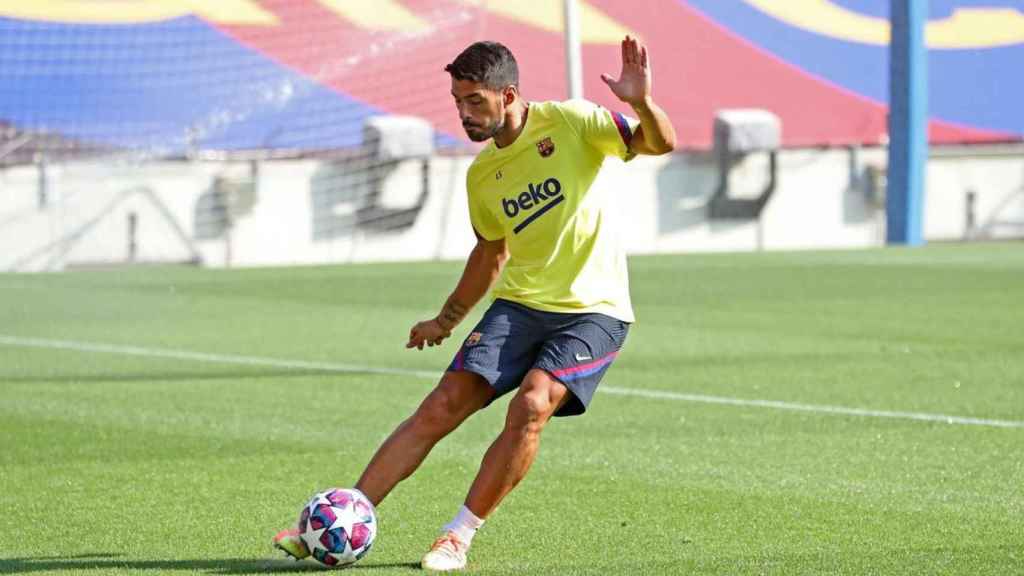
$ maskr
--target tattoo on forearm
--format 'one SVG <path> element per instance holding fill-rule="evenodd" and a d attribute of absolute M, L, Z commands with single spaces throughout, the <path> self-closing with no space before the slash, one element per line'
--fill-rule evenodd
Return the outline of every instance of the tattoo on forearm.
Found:
<path fill-rule="evenodd" d="M 438 320 L 442 327 L 448 330 L 452 329 L 468 314 L 469 308 L 449 298 L 446 302 L 439 315 Z"/>

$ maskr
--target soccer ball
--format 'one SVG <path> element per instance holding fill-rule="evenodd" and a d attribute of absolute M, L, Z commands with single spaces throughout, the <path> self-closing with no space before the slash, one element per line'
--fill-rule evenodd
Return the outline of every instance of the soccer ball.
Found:
<path fill-rule="evenodd" d="M 300 536 L 315 560 L 328 567 L 339 568 L 353 564 L 369 552 L 376 536 L 377 523 L 373 504 L 358 490 L 334 488 L 315 495 L 301 512 L 298 527 Z"/>

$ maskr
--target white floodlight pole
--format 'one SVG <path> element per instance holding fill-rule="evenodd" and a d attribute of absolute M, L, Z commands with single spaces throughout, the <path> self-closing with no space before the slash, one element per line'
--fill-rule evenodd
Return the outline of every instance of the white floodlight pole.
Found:
<path fill-rule="evenodd" d="M 564 29 L 568 95 L 569 98 L 583 98 L 583 84 L 581 50 L 578 9 L 577 0 L 564 0 Z"/>

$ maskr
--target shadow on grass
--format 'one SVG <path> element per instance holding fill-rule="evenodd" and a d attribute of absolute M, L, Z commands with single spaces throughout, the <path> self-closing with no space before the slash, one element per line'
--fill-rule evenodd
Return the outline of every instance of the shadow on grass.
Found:
<path fill-rule="evenodd" d="M 50 556 L 15 558 L 0 558 L 0 574 L 22 574 L 51 571 L 128 570 L 177 570 L 198 572 L 215 575 L 231 575 L 277 573 L 323 573 L 326 569 L 311 562 L 301 562 L 277 559 L 244 559 L 240 558 L 177 560 L 136 560 L 124 559 L 118 554 L 97 553 L 63 557 Z M 420 572 L 419 563 L 376 563 L 368 562 L 349 567 L 345 571 L 369 571 L 402 568 L 412 571 Z"/>

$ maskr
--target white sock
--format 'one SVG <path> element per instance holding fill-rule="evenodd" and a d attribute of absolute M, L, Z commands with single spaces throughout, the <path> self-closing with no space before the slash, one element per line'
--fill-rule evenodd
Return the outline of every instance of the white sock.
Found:
<path fill-rule="evenodd" d="M 484 524 L 484 520 L 477 517 L 473 512 L 463 505 L 451 522 L 444 526 L 443 530 L 453 532 L 468 548 L 477 530 Z"/>

